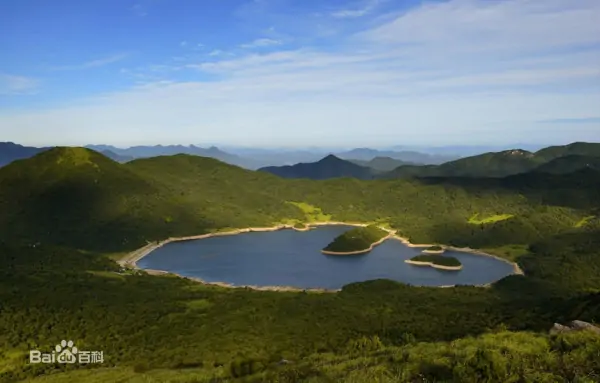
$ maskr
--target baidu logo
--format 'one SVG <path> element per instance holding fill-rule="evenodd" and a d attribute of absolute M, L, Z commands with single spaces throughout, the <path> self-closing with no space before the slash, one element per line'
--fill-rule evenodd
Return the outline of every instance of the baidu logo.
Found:
<path fill-rule="evenodd" d="M 103 363 L 103 351 L 86 351 L 80 350 L 76 347 L 74 345 L 73 341 L 62 340 L 59 344 L 55 346 L 55 350 L 49 353 L 43 353 L 38 350 L 30 350 L 29 355 L 29 362 L 33 364 L 40 363 L 52 363 L 71 364 L 78 363 L 82 364 L 95 363 Z"/>

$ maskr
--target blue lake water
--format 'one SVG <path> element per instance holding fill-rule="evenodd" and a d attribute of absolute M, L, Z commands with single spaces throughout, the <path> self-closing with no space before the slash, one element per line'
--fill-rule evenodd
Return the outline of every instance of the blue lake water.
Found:
<path fill-rule="evenodd" d="M 237 285 L 274 286 L 291 286 L 301 288 L 314 288 L 337 289 L 349 283 L 385 278 L 419 286 L 468 285 L 484 284 L 496 281 L 512 273 L 511 265 L 493 258 L 467 253 L 448 251 L 444 254 L 456 257 L 464 265 L 461 271 L 445 271 L 427 267 L 411 265 L 403 262 L 421 253 L 422 249 L 408 247 L 398 240 L 387 240 L 367 254 L 348 256 L 323 255 L 320 251 L 337 236 L 351 227 L 345 226 L 322 226 L 307 232 L 299 232 L 292 230 L 247 233 L 190 241 L 170 243 L 154 251 L 139 261 L 137 265 L 141 268 L 163 270 L 189 277 L 195 277 L 210 282 L 224 282 Z"/>

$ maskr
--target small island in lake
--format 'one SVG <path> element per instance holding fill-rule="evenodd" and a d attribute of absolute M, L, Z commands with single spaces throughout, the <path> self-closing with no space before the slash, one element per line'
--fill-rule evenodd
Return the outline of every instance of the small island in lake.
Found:
<path fill-rule="evenodd" d="M 431 246 L 422 251 L 423 254 L 440 254 L 444 253 L 445 249 L 440 246 L 436 245 L 435 246 Z"/>
<path fill-rule="evenodd" d="M 434 254 L 422 254 L 405 261 L 407 263 L 419 266 L 429 266 L 440 269 L 447 270 L 461 270 L 462 266 L 461 262 L 457 259 L 453 257 L 445 256 Z"/>
<path fill-rule="evenodd" d="M 322 250 L 322 253 L 333 255 L 346 255 L 363 254 L 371 251 L 373 247 L 383 242 L 390 234 L 386 231 L 374 225 L 370 225 L 365 227 L 358 227 L 350 230 L 338 236 L 328 245 Z"/>

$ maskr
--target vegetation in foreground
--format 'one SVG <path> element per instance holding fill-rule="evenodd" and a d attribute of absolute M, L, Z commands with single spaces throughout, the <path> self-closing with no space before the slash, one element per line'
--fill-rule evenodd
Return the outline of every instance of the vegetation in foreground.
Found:
<path fill-rule="evenodd" d="M 435 265 L 450 267 L 458 267 L 463 265 L 459 260 L 454 257 L 436 254 L 420 254 L 410 259 L 411 261 L 420 262 L 426 262 Z"/>
<path fill-rule="evenodd" d="M 272 362 L 258 360 L 233 362 L 226 366 L 215 367 L 211 365 L 174 371 L 162 369 L 142 372 L 130 368 L 102 369 L 91 371 L 77 371 L 33 379 L 34 383 L 63 383 L 76 381 L 95 382 L 117 381 L 140 382 L 156 381 L 209 383 L 220 382 L 292 383 L 299 382 L 319 383 L 340 382 L 362 383 L 433 382 L 478 383 L 486 381 L 493 382 L 556 382 L 565 381 L 585 383 L 597 382 L 600 378 L 600 360 L 596 357 L 600 351 L 600 336 L 591 332 L 568 333 L 556 336 L 501 331 L 474 338 L 466 338 L 450 342 L 421 343 L 407 337 L 403 346 L 385 346 L 378 337 L 364 337 L 349 341 L 343 353 L 321 353 L 284 365 Z"/>
<path fill-rule="evenodd" d="M 323 250 L 333 252 L 337 252 L 341 253 L 368 250 L 373 245 L 390 234 L 385 230 L 381 229 L 375 225 L 370 225 L 365 227 L 357 227 L 343 233 L 334 239 L 331 243 L 326 246 Z"/>

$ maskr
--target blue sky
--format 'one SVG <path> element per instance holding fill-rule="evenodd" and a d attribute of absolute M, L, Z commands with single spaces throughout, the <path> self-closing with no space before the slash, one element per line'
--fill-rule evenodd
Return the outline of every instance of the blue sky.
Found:
<path fill-rule="evenodd" d="M 0 6 L 0 140 L 32 145 L 75 145 L 107 143 L 116 145 L 217 143 L 252 146 L 359 146 L 539 143 L 548 144 L 600 140 L 600 0 L 359 0 L 353 1 L 331 0 L 83 0 L 3 0 Z"/>

